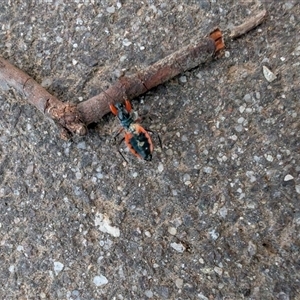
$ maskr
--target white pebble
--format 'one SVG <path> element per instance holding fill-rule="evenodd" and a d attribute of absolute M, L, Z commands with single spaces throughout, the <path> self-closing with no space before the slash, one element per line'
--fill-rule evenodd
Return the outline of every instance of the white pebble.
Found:
<path fill-rule="evenodd" d="M 245 120 L 245 118 L 241 117 L 236 121 L 240 124 L 242 124 Z"/>
<path fill-rule="evenodd" d="M 159 173 L 162 173 L 164 169 L 164 167 L 162 163 L 159 163 L 158 168 L 157 168 Z"/>
<path fill-rule="evenodd" d="M 63 42 L 63 39 L 62 38 L 58 36 L 57 38 L 56 36 L 56 41 L 59 43 Z"/>
<path fill-rule="evenodd" d="M 64 266 L 61 262 L 57 261 L 55 261 L 54 264 L 54 271 L 56 275 L 63 270 Z"/>
<path fill-rule="evenodd" d="M 300 194 L 300 185 L 296 185 L 295 188 L 297 193 Z"/>
<path fill-rule="evenodd" d="M 181 76 L 179 79 L 181 83 L 186 83 L 187 81 L 187 80 L 186 76 Z"/>
<path fill-rule="evenodd" d="M 183 280 L 180 278 L 179 278 L 175 280 L 175 284 L 178 289 L 181 289 L 183 285 Z"/>
<path fill-rule="evenodd" d="M 152 298 L 153 296 L 153 292 L 150 290 L 146 290 L 145 292 L 145 296 L 148 298 Z"/>
<path fill-rule="evenodd" d="M 204 167 L 203 170 L 204 173 L 211 174 L 213 170 L 212 167 Z"/>
<path fill-rule="evenodd" d="M 294 179 L 295 178 L 291 175 L 289 174 L 284 177 L 284 181 L 289 181 Z"/>
<path fill-rule="evenodd" d="M 95 276 L 93 280 L 93 283 L 97 286 L 99 286 L 104 285 L 108 283 L 108 281 L 106 277 L 102 275 L 98 275 L 100 276 Z"/>
<path fill-rule="evenodd" d="M 263 72 L 264 76 L 268 82 L 273 82 L 277 77 L 276 75 L 265 66 L 263 66 Z"/>
<path fill-rule="evenodd" d="M 131 42 L 127 39 L 124 39 L 123 42 L 122 42 L 125 47 L 126 45 L 126 47 L 131 45 L 133 43 Z"/>
<path fill-rule="evenodd" d="M 270 155 L 268 154 L 266 155 L 265 156 L 266 160 L 270 162 L 273 162 L 274 158 Z"/>
<path fill-rule="evenodd" d="M 240 106 L 239 109 L 240 113 L 243 113 L 245 110 L 245 106 Z"/>
<path fill-rule="evenodd" d="M 174 243 L 176 242 L 170 244 L 170 246 L 176 251 L 181 253 L 185 251 L 186 248 L 180 243 Z"/>
<path fill-rule="evenodd" d="M 172 235 L 176 235 L 177 231 L 178 230 L 174 227 L 168 227 L 168 232 Z"/>
<path fill-rule="evenodd" d="M 108 13 L 112 13 L 111 14 L 115 12 L 115 7 L 113 6 L 109 7 L 106 8 L 108 9 L 106 9 Z"/>
<path fill-rule="evenodd" d="M 109 225 L 111 224 L 111 222 L 106 215 L 100 213 L 96 213 L 95 218 L 95 225 L 101 232 L 110 234 L 111 235 L 114 237 L 119 237 L 120 235 L 120 229 L 117 227 Z"/>

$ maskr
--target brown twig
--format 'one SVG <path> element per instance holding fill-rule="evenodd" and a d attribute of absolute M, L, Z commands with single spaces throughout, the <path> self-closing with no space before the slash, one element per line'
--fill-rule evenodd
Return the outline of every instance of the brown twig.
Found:
<path fill-rule="evenodd" d="M 87 133 L 86 126 L 91 123 L 99 121 L 105 114 L 109 112 L 109 103 L 123 102 L 125 98 L 130 99 L 134 98 L 146 92 L 152 88 L 172 78 L 180 73 L 198 66 L 211 60 L 225 47 L 223 40 L 221 31 L 217 28 L 208 37 L 181 49 L 132 76 L 123 77 L 104 92 L 77 105 L 62 102 L 58 99 L 50 94 L 34 80 L 22 71 L 12 65 L 7 61 L 0 57 L 0 86 L 7 90 L 7 85 L 14 88 L 26 97 L 30 103 L 34 105 L 49 118 L 55 121 L 62 130 L 62 137 L 67 137 L 68 133 L 83 135 Z M 262 23 L 266 14 L 265 10 L 241 25 L 234 28 L 231 33 L 231 38 L 237 38 Z"/>
<path fill-rule="evenodd" d="M 64 103 L 59 100 L 48 92 L 33 79 L 28 75 L 8 62 L 4 59 L 0 57 L 0 81 L 3 86 L 5 84 L 16 89 L 19 93 L 23 94 L 28 101 L 39 109 L 43 113 L 52 120 L 54 120 L 61 129 L 61 138 L 67 138 L 69 132 L 74 134 L 83 135 L 87 132 L 85 124 L 81 120 L 76 106 L 69 103 Z"/>
<path fill-rule="evenodd" d="M 196 44 L 187 46 L 157 62 L 145 69 L 131 76 L 123 77 L 112 86 L 104 92 L 88 100 L 78 104 L 78 109 L 81 114 L 83 121 L 87 124 L 99 121 L 103 116 L 109 112 L 109 104 L 112 103 L 122 102 L 126 99 L 132 99 L 146 92 L 152 88 L 167 81 L 179 74 L 185 71 L 193 68 L 212 59 L 216 53 L 224 48 L 221 31 L 217 29 L 211 33 L 209 37 L 202 40 Z"/>
<path fill-rule="evenodd" d="M 261 24 L 264 20 L 267 14 L 267 12 L 266 10 L 262 10 L 261 12 L 254 16 L 249 19 L 242 24 L 233 28 L 231 31 L 230 36 L 233 39 L 237 38 L 243 35 L 256 27 Z"/>

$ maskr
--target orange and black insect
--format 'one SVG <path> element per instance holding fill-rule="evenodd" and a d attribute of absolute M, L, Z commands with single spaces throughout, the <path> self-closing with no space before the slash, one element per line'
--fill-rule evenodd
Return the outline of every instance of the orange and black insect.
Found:
<path fill-rule="evenodd" d="M 123 127 L 121 131 L 125 130 L 125 137 L 120 141 L 122 142 L 125 138 L 125 142 L 131 152 L 136 156 L 141 159 L 148 161 L 152 161 L 152 154 L 154 147 L 150 136 L 148 132 L 135 120 L 134 115 L 132 111 L 131 103 L 126 99 L 125 104 L 117 103 L 116 105 L 110 104 L 110 109 L 113 114 L 117 116 L 122 126 Z M 125 161 L 126 160 L 120 151 L 119 151 Z"/>

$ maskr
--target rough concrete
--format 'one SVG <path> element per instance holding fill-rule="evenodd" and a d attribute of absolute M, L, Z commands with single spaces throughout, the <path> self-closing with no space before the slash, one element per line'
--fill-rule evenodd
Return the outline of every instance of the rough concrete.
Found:
<path fill-rule="evenodd" d="M 143 124 L 159 133 L 163 142 L 163 148 L 156 147 L 152 162 L 137 161 L 122 145 L 123 152 L 129 163 L 125 165 L 112 137 L 119 124 L 111 114 L 90 128 L 87 136 L 66 142 L 59 139 L 57 129 L 13 90 L 0 92 L 0 263 L 0 299 L 200 299 L 300 299 L 300 245 L 299 238 L 300 216 L 300 138 L 299 129 L 300 5 L 297 0 L 275 1 L 132 1 L 7 1 L 0 5 L 0 47 L 2 56 L 29 74 L 61 100 L 77 103 L 98 94 L 124 73 L 129 74 L 154 62 L 190 42 L 195 35 L 206 34 L 217 25 L 225 31 L 263 8 L 268 10 L 269 16 L 263 25 L 240 39 L 229 43 L 224 57 L 206 66 L 192 70 L 134 100 L 133 105 L 139 112 L 151 114 Z M 263 75 L 263 66 L 267 67 L 278 77 L 270 83 Z"/>

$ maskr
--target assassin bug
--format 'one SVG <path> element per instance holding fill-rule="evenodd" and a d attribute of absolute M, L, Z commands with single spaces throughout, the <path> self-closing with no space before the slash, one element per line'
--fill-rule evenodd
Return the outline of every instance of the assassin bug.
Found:
<path fill-rule="evenodd" d="M 125 139 L 125 142 L 130 151 L 136 156 L 141 159 L 148 161 L 152 161 L 152 154 L 154 147 L 150 136 L 148 132 L 137 122 L 132 110 L 131 104 L 129 100 L 125 100 L 125 104 L 117 103 L 116 105 L 110 104 L 110 109 L 113 114 L 117 116 L 122 126 L 121 131 L 125 131 L 125 135 L 121 142 Z M 119 152 L 126 162 L 126 160 L 120 151 Z"/>

